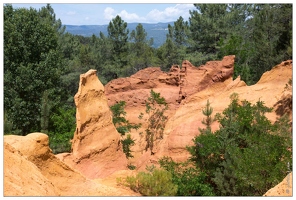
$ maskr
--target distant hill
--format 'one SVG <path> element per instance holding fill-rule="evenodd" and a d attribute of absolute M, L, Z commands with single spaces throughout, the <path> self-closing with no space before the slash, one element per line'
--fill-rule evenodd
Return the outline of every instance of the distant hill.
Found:
<path fill-rule="evenodd" d="M 147 40 L 151 39 L 149 38 L 154 38 L 154 42 L 153 46 L 154 48 L 158 48 L 160 46 L 164 43 L 165 43 L 166 37 L 167 32 L 168 34 L 168 24 L 172 25 L 173 27 L 174 23 L 175 22 L 170 22 L 166 23 L 155 23 L 157 24 L 141 23 L 143 27 L 147 33 Z M 107 29 L 108 25 L 65 25 L 66 27 L 66 32 L 68 32 L 74 35 L 81 35 L 87 37 L 92 36 L 94 33 L 97 37 L 101 31 L 106 37 L 108 34 Z M 128 28 L 130 32 L 136 29 L 136 26 L 140 23 L 128 23 L 127 29 Z"/>

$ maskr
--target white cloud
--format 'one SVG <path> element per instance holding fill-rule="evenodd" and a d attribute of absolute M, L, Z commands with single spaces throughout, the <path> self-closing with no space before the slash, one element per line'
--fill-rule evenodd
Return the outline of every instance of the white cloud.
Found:
<path fill-rule="evenodd" d="M 168 7 L 163 10 L 154 9 L 149 12 L 146 16 L 140 16 L 139 17 L 140 13 L 130 13 L 125 10 L 122 10 L 119 12 L 110 7 L 105 8 L 104 13 L 104 18 L 106 21 L 110 21 L 116 17 L 118 15 L 126 22 L 130 23 L 135 22 L 148 23 L 167 22 L 176 21 L 181 15 L 185 21 L 188 20 L 189 16 L 190 16 L 189 11 L 194 9 L 194 5 L 192 4 L 175 4 L 174 6 Z"/>
<path fill-rule="evenodd" d="M 149 12 L 146 17 L 148 22 L 163 22 L 176 21 L 181 15 L 185 21 L 188 20 L 189 15 L 190 17 L 189 10 L 195 9 L 193 4 L 176 4 L 176 5 L 172 7 L 168 7 L 162 11 L 155 9 Z"/>
<path fill-rule="evenodd" d="M 107 7 L 104 11 L 104 18 L 109 21 L 116 17 L 118 14 L 122 19 L 123 20 L 127 22 L 136 22 L 145 20 L 145 18 L 141 17 L 140 17 L 135 13 L 129 13 L 125 10 L 123 10 L 120 12 L 116 12 L 113 8 L 109 7 Z"/>
<path fill-rule="evenodd" d="M 114 12 L 115 14 L 115 10 L 112 8 L 111 7 L 107 7 L 104 11 L 104 18 L 109 21 L 113 19 L 115 17 Z"/>
<path fill-rule="evenodd" d="M 133 13 L 129 13 L 125 10 L 123 10 L 118 14 L 124 21 L 131 22 L 137 22 L 145 20 L 145 18 L 141 17 L 140 18 L 137 14 Z"/>

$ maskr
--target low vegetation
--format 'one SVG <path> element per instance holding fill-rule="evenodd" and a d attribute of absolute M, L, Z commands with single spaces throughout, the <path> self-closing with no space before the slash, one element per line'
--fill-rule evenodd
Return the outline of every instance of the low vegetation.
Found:
<path fill-rule="evenodd" d="M 161 169 L 157 169 L 152 166 L 153 167 L 148 167 L 146 168 L 146 172 L 140 172 L 135 176 L 127 176 L 125 180 L 118 180 L 118 182 L 126 186 L 130 187 L 133 191 L 138 192 L 144 196 L 175 196 L 177 191 L 177 185 L 175 185 L 172 181 L 172 177 L 171 173 L 165 170 Z"/>

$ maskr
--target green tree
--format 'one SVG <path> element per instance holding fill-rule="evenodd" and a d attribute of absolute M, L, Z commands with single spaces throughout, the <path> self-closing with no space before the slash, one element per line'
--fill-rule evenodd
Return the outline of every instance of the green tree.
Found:
<path fill-rule="evenodd" d="M 144 28 L 142 24 L 138 24 L 135 31 L 133 29 L 130 35 L 130 42 L 131 40 L 130 48 L 129 53 L 130 51 L 130 57 L 132 69 L 131 73 L 134 73 L 138 71 L 151 65 L 153 61 L 153 51 L 151 46 L 153 45 L 153 37 L 149 40 L 147 40 L 147 33 Z"/>
<path fill-rule="evenodd" d="M 186 55 L 186 49 L 188 46 L 189 26 L 187 21 L 183 21 L 185 20 L 180 16 L 176 22 L 174 22 L 174 26 L 168 25 L 168 33 L 166 37 L 166 41 L 162 47 L 162 51 L 161 58 L 163 60 L 164 64 L 164 69 L 166 70 L 170 69 L 171 65 L 177 64 L 181 65 L 182 61 L 185 59 Z"/>
<path fill-rule="evenodd" d="M 228 4 L 194 4 L 197 10 L 190 11 L 190 16 L 189 21 L 190 25 L 191 39 L 193 43 L 191 45 L 191 51 L 199 51 L 205 54 L 211 54 L 214 59 L 218 50 L 218 43 L 220 39 L 225 37 L 227 33 L 227 28 L 231 26 L 227 24 L 228 10 Z"/>
<path fill-rule="evenodd" d="M 220 59 L 226 55 L 236 55 L 236 61 L 234 75 L 234 79 L 239 75 L 248 85 L 256 83 L 261 78 L 262 74 L 284 60 L 291 59 L 291 35 L 292 28 L 291 24 L 292 20 L 292 4 L 228 4 L 228 11 L 225 19 L 228 25 L 232 25 L 228 29 L 226 36 L 221 38 L 218 43 L 218 58 Z"/>
<path fill-rule="evenodd" d="M 155 92 L 151 88 L 150 95 L 145 103 L 146 107 L 146 110 L 145 110 L 147 117 L 145 120 L 148 124 L 147 128 L 145 130 L 145 136 L 146 146 L 145 148 L 146 152 L 149 148 L 152 155 L 153 154 L 154 154 L 153 150 L 154 144 L 155 141 L 163 138 L 163 133 L 167 119 L 165 112 L 168 108 L 168 106 L 164 98 L 160 96 L 160 93 Z M 142 112 L 138 118 L 142 119 L 144 115 Z"/>
<path fill-rule="evenodd" d="M 173 31 L 172 36 L 173 34 L 174 41 L 177 46 L 177 48 L 181 48 L 182 46 L 186 46 L 188 45 L 188 41 L 189 30 L 189 26 L 187 21 L 184 21 L 183 17 L 180 16 L 176 22 L 174 22 Z"/>
<path fill-rule="evenodd" d="M 108 37 L 110 40 L 112 44 L 112 52 L 111 56 L 112 60 L 116 65 L 118 69 L 118 72 L 116 72 L 117 77 L 123 76 L 125 72 L 124 71 L 124 67 L 127 66 L 128 62 L 127 58 L 128 54 L 128 39 L 129 29 L 127 29 L 127 23 L 123 21 L 119 15 L 117 15 L 111 22 L 110 20 L 108 27 L 107 26 L 108 33 Z"/>
<path fill-rule="evenodd" d="M 44 91 L 43 94 L 41 102 L 41 132 L 46 133 L 48 133 L 49 120 L 50 116 L 51 102 L 49 100 L 49 91 Z"/>
<path fill-rule="evenodd" d="M 49 137 L 49 145 L 55 155 L 56 154 L 66 152 L 70 152 L 71 148 L 71 140 L 73 137 L 75 131 L 76 125 L 75 110 L 74 108 L 60 107 L 57 112 L 50 116 L 52 122 L 53 122 L 51 130 L 55 130 L 48 133 Z"/>
<path fill-rule="evenodd" d="M 167 34 L 166 42 L 158 49 L 160 57 L 160 58 L 162 61 L 162 70 L 167 71 L 171 68 L 172 65 L 177 64 L 180 62 L 177 55 L 178 54 L 176 45 L 175 44 L 173 41 L 171 33 L 172 29 L 170 25 L 169 26 L 169 34 Z"/>
<path fill-rule="evenodd" d="M 14 133 L 20 132 L 20 134 L 25 135 L 33 131 L 41 131 L 41 100 L 44 91 L 48 90 L 52 91 L 50 97 L 55 103 L 59 99 L 54 89 L 59 87 L 60 79 L 63 69 L 61 63 L 61 57 L 58 48 L 58 28 L 55 23 L 55 17 L 52 13 L 48 4 L 45 10 L 38 11 L 32 8 L 28 9 L 21 8 L 15 9 L 7 3 L 4 7 L 4 108 L 9 118 L 13 123 L 13 127 Z"/>
<path fill-rule="evenodd" d="M 263 73 L 269 70 L 274 66 L 284 60 L 291 59 L 291 56 L 287 54 L 287 50 L 289 46 L 290 41 L 292 37 L 292 28 L 291 24 L 292 20 L 292 4 L 255 4 L 253 8 L 253 18 L 248 21 L 248 27 L 252 28 L 249 34 L 249 38 L 253 41 L 252 45 L 254 49 L 254 53 L 251 59 L 250 63 L 252 67 L 253 74 L 252 74 L 254 82 L 256 82 L 259 80 Z"/>

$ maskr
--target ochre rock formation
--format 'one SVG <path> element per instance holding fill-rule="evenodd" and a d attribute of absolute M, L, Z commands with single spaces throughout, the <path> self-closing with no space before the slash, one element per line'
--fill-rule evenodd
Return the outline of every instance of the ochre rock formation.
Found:
<path fill-rule="evenodd" d="M 48 145 L 49 140 L 47 135 L 42 133 L 32 133 L 25 136 L 8 135 L 4 136 L 4 196 L 138 196 L 140 195 L 124 188 L 116 188 L 114 186 L 107 186 L 100 180 L 91 180 L 86 178 L 80 173 L 74 170 L 57 158 L 52 152 Z"/>
<path fill-rule="evenodd" d="M 76 129 L 72 143 L 72 153 L 68 154 L 63 154 L 58 156 L 62 160 L 75 169 L 79 171 L 85 176 L 89 178 L 102 178 L 109 175 L 118 170 L 126 169 L 127 164 L 127 160 L 122 150 L 120 142 L 120 135 L 117 131 L 112 121 L 112 114 L 107 102 L 104 92 L 104 87 L 96 75 L 96 70 L 89 70 L 87 73 L 80 75 L 79 89 L 74 98 L 76 106 Z"/>
<path fill-rule="evenodd" d="M 139 113 L 145 113 L 145 102 L 149 96 L 151 89 L 161 94 L 165 99 L 170 109 L 165 113 L 170 118 L 174 116 L 176 111 L 182 107 L 183 105 L 193 94 L 198 93 L 208 88 L 216 88 L 216 90 L 221 91 L 221 88 L 227 87 L 230 82 L 234 87 L 245 85 L 243 81 L 237 80 L 232 83 L 232 77 L 234 70 L 234 55 L 226 56 L 220 61 L 210 61 L 199 67 L 193 66 L 188 60 L 184 60 L 181 67 L 177 65 L 173 65 L 169 72 L 164 72 L 158 67 L 151 67 L 144 69 L 129 77 L 116 79 L 109 82 L 105 87 L 105 93 L 108 99 L 109 107 L 120 101 L 126 101 L 126 106 L 127 118 L 130 122 L 143 124 L 141 129 L 137 131 L 132 131 L 132 136 L 136 141 L 136 146 L 132 147 L 134 157 L 130 160 L 140 169 L 145 169 L 145 165 L 156 163 L 159 156 L 170 155 L 174 156 L 169 153 L 159 153 L 152 157 L 148 152 L 144 152 L 145 142 L 143 138 L 139 136 L 139 132 L 144 132 L 146 127 L 144 122 L 138 119 Z M 175 155 L 179 154 L 180 159 L 186 159 L 188 156 L 185 148 L 186 144 L 191 144 L 192 139 L 198 132 L 198 128 L 202 124 L 196 120 L 193 122 L 185 120 L 179 124 L 175 124 L 185 133 L 176 132 L 177 130 L 168 129 L 170 136 L 169 140 L 155 141 L 155 154 L 161 147 L 160 143 L 164 143 L 162 148 L 170 148 L 169 152 L 175 152 Z M 193 115 L 199 116 L 200 112 Z"/>
<path fill-rule="evenodd" d="M 199 134 L 198 127 L 202 128 L 206 127 L 201 122 L 205 116 L 202 114 L 202 110 L 205 106 L 208 99 L 213 110 L 213 116 L 217 113 L 222 113 L 225 108 L 230 104 L 230 95 L 236 92 L 239 96 L 239 99 L 248 101 L 254 104 L 255 103 L 260 100 L 264 102 L 266 106 L 275 108 L 279 107 L 274 105 L 282 105 L 281 110 L 285 109 L 287 113 L 291 113 L 292 107 L 291 108 L 292 101 L 291 99 L 283 105 L 278 102 L 283 102 L 283 98 L 287 97 L 291 97 L 292 90 L 285 89 L 289 79 L 292 79 L 292 61 L 287 61 L 278 65 L 271 70 L 263 74 L 262 78 L 254 85 L 248 86 L 238 77 L 234 80 L 229 79 L 214 85 L 194 94 L 184 100 L 183 105 L 176 110 L 173 116 L 170 117 L 165 127 L 163 140 L 159 144 L 159 152 L 155 154 L 157 159 L 163 155 L 169 156 L 178 161 L 185 161 L 190 155 L 184 146 L 193 144 L 192 139 Z M 266 114 L 266 115 L 273 123 L 277 117 L 281 116 L 279 112 L 274 112 Z M 216 122 L 212 124 L 212 130 L 214 131 L 219 128 L 219 124 Z M 290 118 L 292 120 L 291 115 Z"/>
<path fill-rule="evenodd" d="M 130 122 L 138 123 L 143 121 L 138 119 L 140 112 L 145 112 L 145 100 L 148 98 L 150 89 L 160 93 L 165 98 L 169 105 L 169 110 L 166 112 L 169 117 L 164 130 L 164 138 L 155 142 L 154 149 L 154 156 L 144 150 L 145 142 L 143 138 L 139 136 L 139 132 L 143 132 L 146 127 L 144 123 L 141 130 L 135 131 L 133 130 L 131 135 L 136 141 L 136 146 L 132 147 L 134 158 L 130 160 L 139 169 L 145 169 L 146 165 L 156 164 L 158 159 L 164 156 L 169 156 L 178 161 L 185 161 L 190 156 L 185 147 L 193 144 L 192 139 L 199 134 L 198 127 L 203 128 L 204 126 L 201 122 L 204 118 L 202 111 L 209 99 L 213 111 L 213 117 L 217 112 L 221 113 L 230 104 L 230 95 L 236 92 L 241 100 L 247 100 L 252 103 L 256 103 L 259 99 L 263 101 L 267 107 L 273 107 L 279 112 L 273 112 L 266 115 L 271 121 L 275 121 L 277 117 L 284 113 L 289 112 L 291 118 L 292 102 L 292 90 L 285 89 L 288 82 L 292 77 L 292 61 L 290 60 L 283 62 L 264 74 L 257 84 L 249 86 L 238 76 L 234 81 L 232 77 L 234 68 L 234 56 L 225 56 L 222 61 L 211 61 L 199 67 L 195 67 L 188 61 L 183 61 L 181 70 L 179 66 L 172 66 L 171 70 L 167 73 L 161 72 L 159 68 L 149 68 L 140 71 L 131 77 L 118 79 L 109 82 L 105 87 L 105 91 L 110 105 L 122 100 L 127 102 L 126 106 L 127 118 Z M 212 126 L 213 132 L 219 128 L 219 125 L 216 121 Z M 124 81 L 128 88 L 122 86 Z M 179 92 L 183 96 L 179 102 L 180 97 Z M 119 80 L 122 84 L 117 84 Z"/>
<path fill-rule="evenodd" d="M 291 171 L 284 179 L 284 180 L 277 185 L 266 192 L 263 196 L 291 196 L 292 198 L 293 194 L 293 189 L 292 185 L 293 181 L 293 175 Z"/>
<path fill-rule="evenodd" d="M 223 82 L 228 79 L 231 79 L 234 71 L 234 62 L 235 56 L 233 55 L 223 57 L 222 61 L 210 61 L 199 67 L 195 67 L 187 60 L 183 61 L 182 66 L 173 65 L 169 72 L 164 72 L 158 67 L 149 67 L 138 72 L 130 77 L 115 79 L 106 84 L 105 89 L 105 93 L 108 99 L 108 104 L 112 105 L 120 101 L 126 101 L 127 107 L 136 107 L 145 105 L 145 101 L 148 97 L 151 89 L 157 92 L 160 92 L 170 106 L 171 109 L 175 109 L 180 104 L 182 100 L 189 96 L 206 88 L 211 86 L 216 83 Z"/>

